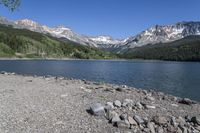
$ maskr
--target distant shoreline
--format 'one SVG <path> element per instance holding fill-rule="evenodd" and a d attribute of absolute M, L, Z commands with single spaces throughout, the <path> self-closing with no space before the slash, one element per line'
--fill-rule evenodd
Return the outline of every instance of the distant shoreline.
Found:
<path fill-rule="evenodd" d="M 0 61 L 8 60 L 13 61 L 11 60 L 16 61 L 14 60 L 18 61 L 17 60 L 21 61 L 19 60 L 24 61 L 22 60 L 27 61 L 25 60 L 29 61 L 27 60 L 34 61 L 40 61 L 38 60 L 43 61 L 74 61 L 72 60 L 77 61 L 82 61 L 80 60 L 85 61 L 144 61 L 149 62 L 147 61 L 154 62 L 189 62 L 196 63 L 200 63 L 200 61 L 184 61 L 168 60 L 164 60 L 148 59 L 124 59 L 120 58 L 112 59 L 86 59 L 70 58 L 0 58 Z"/>

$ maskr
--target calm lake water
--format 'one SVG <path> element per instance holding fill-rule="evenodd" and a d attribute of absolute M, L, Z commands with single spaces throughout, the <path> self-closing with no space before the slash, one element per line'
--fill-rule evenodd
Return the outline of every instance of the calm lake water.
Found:
<path fill-rule="evenodd" d="M 182 97 L 188 97 L 200 101 L 200 63 L 190 62 L 178 62 L 156 61 L 143 61 L 139 60 L 129 61 L 104 61 L 96 60 L 92 61 L 82 60 L 58 61 L 39 61 L 41 60 L 33 61 L 0 61 L 0 71 L 15 72 L 19 74 L 44 75 L 49 75 L 70 77 L 78 79 L 85 79 L 87 80 L 104 82 L 118 84 L 123 84 L 131 86 L 138 88 L 148 89 L 152 89 L 168 93 Z"/>

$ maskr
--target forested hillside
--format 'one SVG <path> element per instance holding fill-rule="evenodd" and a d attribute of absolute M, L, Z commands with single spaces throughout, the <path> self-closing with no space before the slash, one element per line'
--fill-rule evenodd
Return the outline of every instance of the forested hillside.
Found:
<path fill-rule="evenodd" d="M 114 55 L 109 52 L 104 51 L 99 49 L 80 45 L 71 41 L 64 40 L 56 38 L 53 37 L 48 35 L 30 31 L 29 30 L 21 29 L 15 29 L 10 26 L 2 25 L 1 23 L 0 28 L 0 57 L 9 57 L 30 58 L 70 58 L 91 59 L 102 59 L 115 58 L 115 55 Z"/>
<path fill-rule="evenodd" d="M 200 61 L 200 36 L 191 36 L 174 42 L 168 43 L 159 44 L 153 45 L 150 44 L 145 46 L 132 49 L 130 49 L 124 53 L 120 55 L 122 58 L 135 59 L 135 58 L 140 59 L 153 59 L 164 60 L 183 61 Z"/>

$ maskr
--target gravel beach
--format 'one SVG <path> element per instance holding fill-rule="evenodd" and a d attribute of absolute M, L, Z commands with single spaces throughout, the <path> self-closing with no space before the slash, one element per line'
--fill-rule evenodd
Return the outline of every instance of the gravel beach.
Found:
<path fill-rule="evenodd" d="M 44 77 L 40 76 L 24 76 L 11 73 L 2 72 L 0 75 L 0 133 L 144 133 L 169 133 L 200 133 L 200 105 L 198 102 L 185 98 L 181 98 L 159 92 L 149 91 L 138 89 L 124 85 L 120 86 L 116 85 L 92 82 L 88 81 L 63 78 L 64 77 L 54 77 L 48 76 Z"/>

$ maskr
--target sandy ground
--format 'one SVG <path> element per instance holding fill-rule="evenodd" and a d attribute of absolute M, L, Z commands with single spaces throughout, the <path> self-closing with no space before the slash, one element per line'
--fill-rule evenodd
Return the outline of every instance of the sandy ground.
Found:
<path fill-rule="evenodd" d="M 89 109 L 91 104 L 98 102 L 104 104 L 107 102 L 118 100 L 122 101 L 125 99 L 131 99 L 135 102 L 144 102 L 156 106 L 156 109 L 143 110 L 137 111 L 121 109 L 117 111 L 120 113 L 126 112 L 132 115 L 136 114 L 142 116 L 151 117 L 158 114 L 162 115 L 179 117 L 178 116 L 186 117 L 186 115 L 190 116 L 199 115 L 200 109 L 200 105 L 196 104 L 191 106 L 177 103 L 178 98 L 160 93 L 151 92 L 152 96 L 154 96 L 156 100 L 152 102 L 146 99 L 146 91 L 140 90 L 133 88 L 126 87 L 126 91 L 119 92 L 115 89 L 120 87 L 120 86 L 108 84 L 100 84 L 86 81 L 49 77 L 44 78 L 44 77 L 12 75 L 8 74 L 0 74 L 0 133 L 40 133 L 94 133 L 96 132 L 101 133 L 123 131 L 123 132 L 127 131 L 132 132 L 131 128 L 126 130 L 115 127 L 106 120 L 105 118 L 93 116 L 85 111 Z"/>

